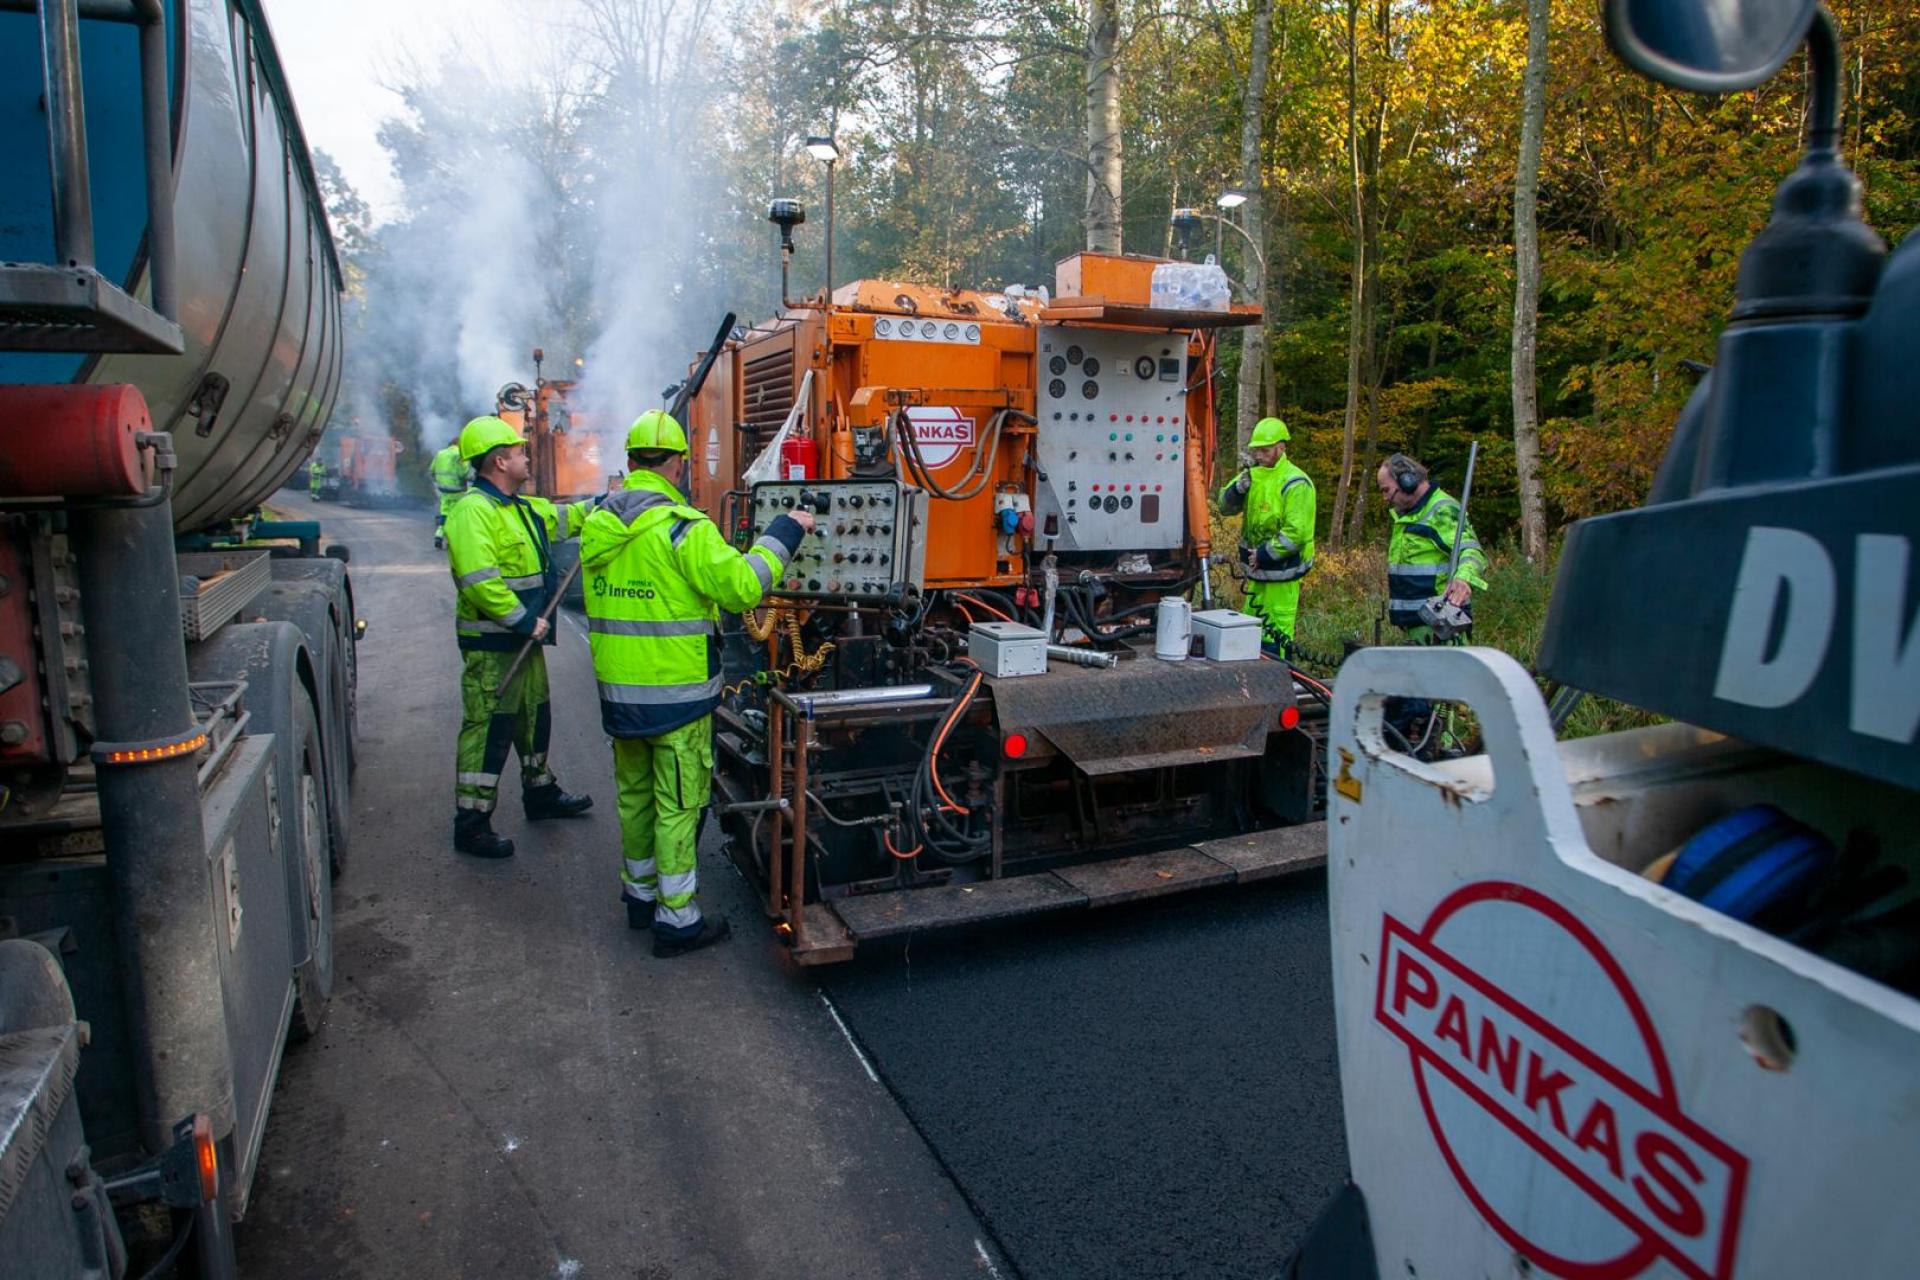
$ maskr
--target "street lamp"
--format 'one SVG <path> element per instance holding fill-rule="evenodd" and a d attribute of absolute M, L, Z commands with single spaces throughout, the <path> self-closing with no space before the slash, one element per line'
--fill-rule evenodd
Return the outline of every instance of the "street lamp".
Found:
<path fill-rule="evenodd" d="M 1217 236 L 1223 236 L 1222 228 L 1232 228 L 1245 241 L 1252 256 L 1259 265 L 1263 281 L 1267 273 L 1267 265 L 1264 255 L 1250 233 L 1233 220 L 1195 208 L 1174 209 L 1172 224 L 1183 237 L 1203 219 L 1216 222 Z M 1217 246 L 1215 258 L 1217 264 L 1222 259 Z"/>
<path fill-rule="evenodd" d="M 827 166 L 826 202 L 826 300 L 831 305 L 832 295 L 834 232 L 834 169 L 840 154 L 832 135 L 810 135 L 805 138 L 804 147 L 811 156 Z"/>
<path fill-rule="evenodd" d="M 1223 212 L 1236 209 L 1247 203 L 1249 197 L 1246 192 L 1237 188 L 1229 188 L 1221 193 L 1216 199 L 1215 203 Z M 1216 260 L 1223 260 L 1223 245 L 1220 233 L 1217 228 L 1216 237 Z"/>

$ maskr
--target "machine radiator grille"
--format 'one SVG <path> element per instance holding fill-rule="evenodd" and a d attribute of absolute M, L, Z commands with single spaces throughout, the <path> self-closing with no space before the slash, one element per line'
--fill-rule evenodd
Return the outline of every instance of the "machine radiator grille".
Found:
<path fill-rule="evenodd" d="M 769 436 L 780 427 L 793 405 L 795 388 L 793 351 L 784 348 L 750 358 L 745 365 L 742 422 L 749 430 L 762 437 Z"/>

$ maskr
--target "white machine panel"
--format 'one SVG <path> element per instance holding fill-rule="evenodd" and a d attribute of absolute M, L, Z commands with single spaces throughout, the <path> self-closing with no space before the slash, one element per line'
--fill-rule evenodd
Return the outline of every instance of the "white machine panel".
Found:
<path fill-rule="evenodd" d="M 1138 333 L 1059 326 L 1042 328 L 1038 336 L 1037 403 L 1041 465 L 1048 479 L 1038 487 L 1035 524 L 1045 530 L 1049 514 L 1057 518 L 1059 551 L 1164 550 L 1182 545 L 1185 522 L 1185 460 L 1188 447 L 1186 342 L 1180 335 Z"/>
<path fill-rule="evenodd" d="M 816 523 L 770 594 L 789 597 L 848 599 L 877 602 L 897 598 L 904 587 L 924 585 L 925 493 L 890 480 L 772 481 L 753 486 L 749 541 L 759 538 L 774 518 L 803 506 L 816 512 Z"/>

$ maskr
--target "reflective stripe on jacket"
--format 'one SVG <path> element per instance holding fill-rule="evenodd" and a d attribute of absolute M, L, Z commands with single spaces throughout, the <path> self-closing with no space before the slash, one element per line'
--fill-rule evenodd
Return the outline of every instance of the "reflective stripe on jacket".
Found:
<path fill-rule="evenodd" d="M 550 553 L 550 542 L 578 536 L 592 505 L 589 501 L 559 507 L 540 497 L 508 498 L 485 481 L 477 481 L 474 488 L 451 508 L 445 527 L 451 573 L 457 590 L 456 629 L 459 647 L 464 650 L 516 650 L 523 644 L 558 584 Z M 554 643 L 555 631 L 550 631 L 546 643 Z"/>
<path fill-rule="evenodd" d="M 744 555 L 730 547 L 716 526 L 658 474 L 641 468 L 629 475 L 622 490 L 609 497 L 587 520 L 581 546 L 588 627 L 605 731 L 614 738 L 654 737 L 709 714 L 721 699 L 719 609 L 741 612 L 758 605 L 804 536 L 797 521 L 781 515 Z"/>
<path fill-rule="evenodd" d="M 1425 500 L 1409 512 L 1395 513 L 1388 551 L 1389 619 L 1403 629 L 1423 626 L 1419 617 L 1420 606 L 1445 590 L 1451 581 L 1447 572 L 1452 555 L 1454 537 L 1461 518 L 1460 504 L 1437 487 L 1430 490 Z M 1459 576 L 1477 591 L 1485 589 L 1486 558 L 1469 520 L 1462 534 Z"/>
<path fill-rule="evenodd" d="M 1248 470 L 1249 488 L 1243 496 L 1237 489 L 1237 480 L 1221 492 L 1219 502 L 1228 515 L 1245 508 L 1240 545 L 1249 552 L 1246 574 L 1250 581 L 1283 582 L 1303 578 L 1312 568 L 1317 505 L 1314 484 L 1301 468 L 1283 456 L 1271 467 L 1253 467 Z"/>

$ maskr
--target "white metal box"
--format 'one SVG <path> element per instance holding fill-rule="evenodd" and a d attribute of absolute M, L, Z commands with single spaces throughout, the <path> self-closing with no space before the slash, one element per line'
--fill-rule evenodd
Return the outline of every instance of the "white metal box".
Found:
<path fill-rule="evenodd" d="M 969 656 L 986 674 L 997 678 L 1041 674 L 1047 671 L 1046 638 L 1040 630 L 1015 623 L 990 622 L 971 624 L 969 631 Z"/>
<path fill-rule="evenodd" d="M 1262 631 L 1259 619 L 1231 609 L 1196 611 L 1192 616 L 1193 632 L 1201 639 L 1203 657 L 1215 661 L 1250 661 L 1259 659 Z"/>

